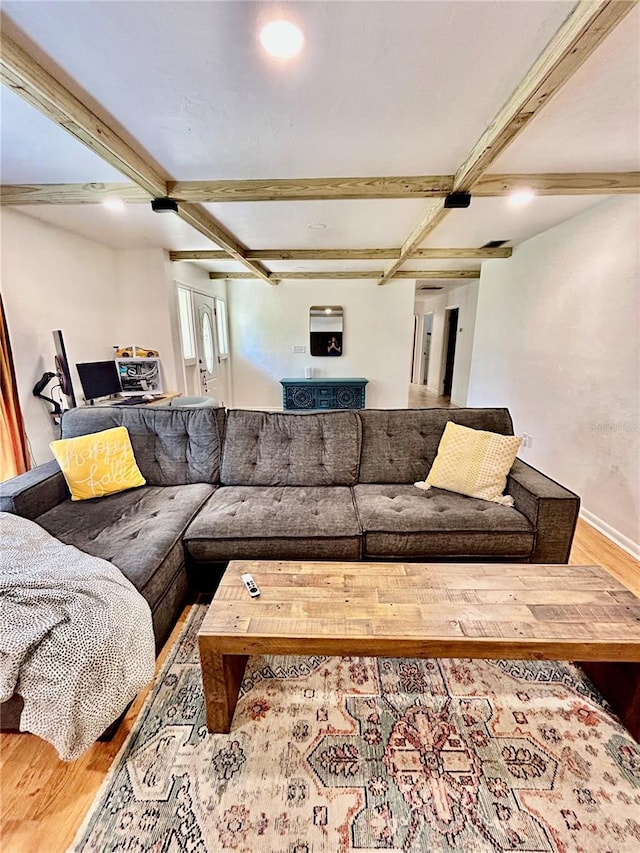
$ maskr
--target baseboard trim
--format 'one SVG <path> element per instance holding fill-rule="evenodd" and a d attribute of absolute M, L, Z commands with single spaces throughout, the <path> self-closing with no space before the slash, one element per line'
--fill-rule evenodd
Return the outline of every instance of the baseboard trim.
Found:
<path fill-rule="evenodd" d="M 619 547 L 636 559 L 640 561 L 640 545 L 622 534 L 614 528 L 586 509 L 582 508 L 579 513 L 580 517 L 613 542 Z"/>

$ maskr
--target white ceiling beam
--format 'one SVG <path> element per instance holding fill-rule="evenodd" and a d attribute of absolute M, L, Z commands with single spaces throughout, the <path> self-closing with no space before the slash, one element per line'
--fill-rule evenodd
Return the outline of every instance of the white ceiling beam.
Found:
<path fill-rule="evenodd" d="M 471 191 L 475 183 L 479 181 L 497 158 L 572 76 L 607 36 L 634 7 L 638 0 L 580 0 L 501 109 L 477 141 L 456 172 L 453 192 Z M 438 200 L 428 211 L 403 244 L 401 256 L 380 279 L 379 285 L 386 284 L 408 256 L 446 216 L 449 209 L 444 207 L 444 200 Z"/>
<path fill-rule="evenodd" d="M 343 271 L 291 272 L 281 271 L 269 273 L 271 281 L 292 280 L 330 280 L 377 279 L 382 275 L 382 271 L 356 270 L 358 271 Z M 423 270 L 419 271 L 407 270 L 402 270 L 395 273 L 394 277 L 400 279 L 420 279 L 441 280 L 454 279 L 463 280 L 476 279 L 480 277 L 480 270 Z M 209 272 L 209 278 L 214 280 L 225 279 L 235 280 L 253 278 L 249 272 Z"/>
<path fill-rule="evenodd" d="M 313 249 L 309 250 L 289 249 L 265 249 L 247 250 L 245 257 L 249 259 L 293 261 L 356 260 L 377 260 L 394 259 L 399 257 L 400 249 Z M 417 250 L 411 255 L 411 259 L 491 259 L 512 257 L 512 247 L 493 248 L 427 248 Z M 191 251 L 170 251 L 170 260 L 175 262 L 205 260 L 228 260 L 228 253 L 220 251 L 195 250 Z"/>

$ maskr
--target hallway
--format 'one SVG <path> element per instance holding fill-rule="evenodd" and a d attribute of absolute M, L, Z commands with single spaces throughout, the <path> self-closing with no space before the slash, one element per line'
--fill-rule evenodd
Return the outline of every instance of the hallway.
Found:
<path fill-rule="evenodd" d="M 440 396 L 431 391 L 424 385 L 409 383 L 408 408 L 457 408 L 451 402 L 449 397 Z"/>

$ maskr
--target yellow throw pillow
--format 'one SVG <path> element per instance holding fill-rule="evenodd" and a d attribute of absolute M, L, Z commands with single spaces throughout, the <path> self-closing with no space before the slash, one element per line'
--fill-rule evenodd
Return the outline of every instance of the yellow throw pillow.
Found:
<path fill-rule="evenodd" d="M 71 500 L 76 501 L 98 497 L 145 485 L 146 481 L 139 470 L 133 452 L 127 427 L 120 426 L 96 433 L 51 442 L 50 447 L 61 469 L 71 493 Z"/>
<path fill-rule="evenodd" d="M 427 489 L 435 487 L 513 507 L 513 498 L 503 494 L 507 476 L 513 464 L 522 439 L 516 436 L 506 436 L 486 431 L 472 429 L 448 421 L 441 439 L 433 465 L 425 481 L 414 484 L 419 488 Z"/>

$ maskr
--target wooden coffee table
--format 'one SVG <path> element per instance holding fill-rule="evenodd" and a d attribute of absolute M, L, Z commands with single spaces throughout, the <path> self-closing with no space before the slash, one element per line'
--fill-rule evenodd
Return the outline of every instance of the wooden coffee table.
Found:
<path fill-rule="evenodd" d="M 256 654 L 409 657 L 445 657 L 623 662 L 630 668 L 624 678 L 635 684 L 619 713 L 633 715 L 640 703 L 640 600 L 600 566 L 483 564 L 347 563 L 234 561 L 229 564 L 198 634 L 208 728 L 213 732 L 229 732 L 248 655 Z M 250 598 L 239 577 L 246 572 L 251 572 L 261 591 L 259 598 Z"/>

